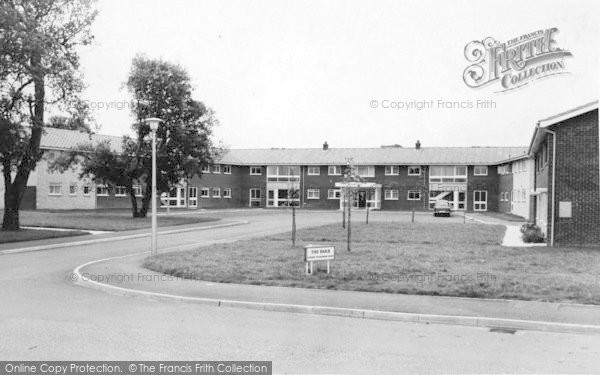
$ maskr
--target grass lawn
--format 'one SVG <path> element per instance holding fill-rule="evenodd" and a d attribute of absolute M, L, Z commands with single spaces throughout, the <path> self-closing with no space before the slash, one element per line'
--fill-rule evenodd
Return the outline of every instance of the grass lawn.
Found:
<path fill-rule="evenodd" d="M 600 248 L 507 248 L 500 245 L 506 227 L 479 224 L 445 223 L 394 223 L 372 222 L 371 224 L 353 223 L 353 247 L 351 253 L 345 250 L 345 232 L 339 224 L 307 229 L 298 231 L 298 247 L 291 247 L 290 233 L 257 239 L 215 245 L 190 251 L 163 254 L 145 259 L 144 267 L 176 276 L 217 282 L 366 291 L 375 292 L 554 301 L 600 304 Z M 324 262 L 314 264 L 319 267 L 314 276 L 304 275 L 303 244 L 325 243 L 336 246 L 336 260 L 332 262 L 332 272 L 327 276 Z"/>
<path fill-rule="evenodd" d="M 55 228 L 62 228 L 105 231 L 119 231 L 141 229 L 151 227 L 151 217 L 149 214 L 147 218 L 132 218 L 130 210 L 77 210 L 61 211 L 58 210 L 54 211 L 20 211 L 20 221 L 22 226 L 31 226 Z M 162 227 L 213 221 L 217 219 L 199 215 L 158 216 L 158 225 Z"/>
<path fill-rule="evenodd" d="M 67 237 L 83 235 L 88 234 L 87 232 L 77 231 L 63 231 L 43 230 L 23 229 L 25 230 L 13 231 L 6 231 L 0 230 L 0 243 L 16 242 L 37 240 L 54 238 L 63 237 Z"/>

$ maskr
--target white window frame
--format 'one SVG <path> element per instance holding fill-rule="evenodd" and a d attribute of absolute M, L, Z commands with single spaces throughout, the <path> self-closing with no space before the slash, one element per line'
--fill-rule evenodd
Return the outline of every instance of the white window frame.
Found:
<path fill-rule="evenodd" d="M 212 166 L 212 173 L 216 174 L 220 174 L 221 172 L 221 165 L 217 164 L 216 164 Z"/>
<path fill-rule="evenodd" d="M 103 197 L 105 197 L 109 196 L 109 190 L 107 186 L 102 184 L 96 186 L 96 196 Z M 98 189 L 102 190 L 101 191 L 105 190 L 105 192 L 98 192 Z"/>
<path fill-rule="evenodd" d="M 421 174 L 421 170 L 422 170 L 421 166 L 409 166 L 407 169 L 407 175 L 410 176 L 420 176 Z M 411 169 L 418 169 L 418 173 L 414 173 L 414 170 L 411 174 Z"/>
<path fill-rule="evenodd" d="M 125 197 L 127 196 L 126 187 L 124 186 L 116 186 L 115 189 L 115 197 Z M 123 192 L 120 192 L 120 189 L 123 189 Z"/>
<path fill-rule="evenodd" d="M 48 195 L 53 196 L 62 196 L 62 183 L 49 183 Z M 58 192 L 53 192 L 54 189 L 52 188 L 58 188 Z"/>
<path fill-rule="evenodd" d="M 198 206 L 198 188 L 194 186 L 190 186 L 189 188 L 188 186 L 188 201 L 189 207 L 193 208 L 197 208 Z"/>
<path fill-rule="evenodd" d="M 399 190 L 397 189 L 385 189 L 384 192 L 384 200 L 399 200 Z"/>
<path fill-rule="evenodd" d="M 214 198 L 221 198 L 221 189 L 218 187 L 213 187 L 211 190 L 211 197 Z M 216 193 L 218 194 L 215 194 Z"/>
<path fill-rule="evenodd" d="M 232 198 L 232 192 L 231 188 L 224 188 L 223 191 L 223 198 Z"/>
<path fill-rule="evenodd" d="M 307 175 L 312 176 L 316 176 L 320 175 L 320 166 L 308 166 L 307 169 Z"/>
<path fill-rule="evenodd" d="M 90 184 L 85 184 L 82 186 L 82 190 L 83 196 L 90 196 L 91 194 L 91 188 Z M 85 191 L 87 187 L 87 194 Z"/>
<path fill-rule="evenodd" d="M 412 201 L 420 201 L 421 199 L 421 191 L 419 190 L 408 190 L 407 193 L 407 200 Z M 416 198 L 411 198 L 411 193 L 414 195 L 416 193 L 418 197 Z"/>
<path fill-rule="evenodd" d="M 69 186 L 69 196 L 76 196 L 77 194 L 78 187 L 77 183 L 70 183 Z M 72 190 L 73 186 L 74 188 L 72 192 Z"/>
<path fill-rule="evenodd" d="M 329 166 L 328 167 L 328 175 L 332 176 L 341 175 L 341 166 L 337 165 L 331 165 Z M 333 173 L 332 171 L 333 168 Z"/>
<path fill-rule="evenodd" d="M 258 203 L 259 208 L 262 202 L 262 194 L 261 189 L 257 188 L 250 188 L 249 191 L 249 207 L 254 207 L 253 203 L 258 201 Z M 256 192 L 258 192 L 258 194 L 252 194 Z"/>
<path fill-rule="evenodd" d="M 468 174 L 467 166 L 459 165 L 437 165 L 429 167 L 429 183 L 463 183 L 467 182 Z M 452 169 L 452 174 L 434 174 L 438 168 L 443 168 L 445 173 L 448 169 Z M 464 169 L 464 174 L 458 174 L 459 169 Z"/>
<path fill-rule="evenodd" d="M 476 211 L 487 211 L 487 197 L 488 193 L 487 190 L 477 190 L 473 191 L 473 210 Z M 477 194 L 479 193 L 481 199 L 481 193 L 485 193 L 485 200 L 476 200 Z"/>
<path fill-rule="evenodd" d="M 211 167 L 210 169 L 210 165 L 203 165 L 201 169 L 201 172 L 204 173 L 210 173 Z"/>
<path fill-rule="evenodd" d="M 223 165 L 222 170 L 223 168 L 223 174 L 231 174 L 231 165 Z"/>
<path fill-rule="evenodd" d="M 249 170 L 249 174 L 252 175 L 262 175 L 262 167 L 252 166 L 250 166 Z M 258 172 L 255 171 L 259 170 L 258 171 Z"/>
<path fill-rule="evenodd" d="M 320 199 L 320 189 L 307 189 L 307 200 L 316 200 Z"/>
<path fill-rule="evenodd" d="M 387 165 L 385 166 L 384 175 L 389 176 L 395 176 L 399 175 L 399 166 L 395 165 Z"/>
<path fill-rule="evenodd" d="M 199 197 L 202 198 L 210 198 L 210 195 L 211 189 L 207 187 L 201 187 L 199 190 Z"/>
<path fill-rule="evenodd" d="M 478 165 L 474 166 L 474 176 L 487 176 L 488 174 L 488 166 L 476 166 Z M 484 172 L 482 174 L 481 170 L 478 174 L 477 169 L 480 168 L 484 168 Z"/>
<path fill-rule="evenodd" d="M 334 200 L 336 199 L 340 199 L 341 197 L 341 189 L 328 189 L 328 199 Z"/>
<path fill-rule="evenodd" d="M 142 197 L 143 195 L 143 193 L 141 185 L 134 185 L 133 184 L 132 189 L 134 193 L 135 197 Z"/>
<path fill-rule="evenodd" d="M 358 176 L 365 178 L 370 178 L 375 177 L 375 167 L 371 165 L 361 165 L 355 167 L 355 171 Z M 365 168 L 367 169 L 367 173 L 365 174 L 361 174 L 360 172 L 360 168 Z"/>

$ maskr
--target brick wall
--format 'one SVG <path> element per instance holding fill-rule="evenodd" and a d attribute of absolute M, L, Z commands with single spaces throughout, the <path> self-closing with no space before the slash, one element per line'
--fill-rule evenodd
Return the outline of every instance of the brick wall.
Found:
<path fill-rule="evenodd" d="M 598 122 L 598 109 L 551 126 L 550 129 L 556 132 L 557 151 L 556 155 L 555 240 L 555 245 L 570 244 L 600 244 L 600 206 L 599 177 Z M 572 218 L 559 218 L 559 205 L 561 201 L 572 202 Z M 552 142 L 549 142 L 550 146 L 549 169 L 552 170 Z M 549 188 L 549 205 L 551 205 L 552 192 Z M 551 215 L 551 208 L 549 208 L 549 215 Z"/>
<path fill-rule="evenodd" d="M 496 166 L 488 166 L 488 172 L 487 176 L 474 176 L 474 166 L 468 166 L 467 203 L 467 211 L 473 211 L 474 191 L 479 190 L 483 190 L 487 191 L 487 211 L 499 211 L 499 177 Z"/>

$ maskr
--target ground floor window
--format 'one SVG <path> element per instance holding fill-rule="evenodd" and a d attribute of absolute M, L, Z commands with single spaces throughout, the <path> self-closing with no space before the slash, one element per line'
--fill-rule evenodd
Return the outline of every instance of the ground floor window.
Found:
<path fill-rule="evenodd" d="M 223 197 L 226 198 L 231 198 L 232 196 L 231 192 L 231 188 L 224 188 L 223 191 Z"/>
<path fill-rule="evenodd" d="M 116 186 L 115 192 L 115 196 L 120 197 L 125 197 L 126 195 L 126 188 L 123 186 Z"/>
<path fill-rule="evenodd" d="M 341 193 L 340 189 L 328 189 L 328 199 L 340 199 L 341 195 Z"/>
<path fill-rule="evenodd" d="M 176 187 L 178 188 L 173 188 L 169 190 L 168 194 L 163 199 L 167 202 L 162 206 L 177 207 L 186 207 L 186 187 Z"/>
<path fill-rule="evenodd" d="M 433 190 L 429 192 L 429 208 L 433 210 L 435 203 L 439 200 L 444 200 L 448 201 L 451 206 L 453 210 L 466 210 L 466 195 L 465 191 L 445 191 Z"/>
<path fill-rule="evenodd" d="M 189 190 L 188 194 L 189 196 L 188 200 L 189 202 L 189 207 L 194 208 L 198 206 L 198 191 L 197 187 L 190 187 Z"/>
<path fill-rule="evenodd" d="M 96 188 L 96 195 L 99 196 L 108 196 L 109 194 L 108 187 L 104 185 L 98 185 Z"/>
<path fill-rule="evenodd" d="M 83 191 L 83 195 L 85 196 L 89 196 L 90 194 L 90 187 L 89 185 L 85 185 L 82 187 Z"/>
<path fill-rule="evenodd" d="M 71 183 L 69 186 L 69 195 L 76 195 L 77 191 L 77 184 L 75 183 Z"/>
<path fill-rule="evenodd" d="M 49 184 L 49 195 L 62 195 L 62 185 L 59 183 L 53 183 Z"/>
<path fill-rule="evenodd" d="M 387 200 L 398 200 L 399 194 L 399 190 L 387 189 L 384 192 L 384 199 Z"/>
<path fill-rule="evenodd" d="M 481 190 L 477 190 L 479 191 L 474 191 L 474 195 L 473 206 L 474 211 L 487 211 L 487 191 Z"/>
<path fill-rule="evenodd" d="M 210 196 L 210 192 L 209 188 L 201 188 L 200 191 L 200 197 L 203 198 L 209 198 Z"/>
<path fill-rule="evenodd" d="M 307 192 L 307 199 L 320 199 L 320 190 L 318 189 L 308 189 Z"/>
<path fill-rule="evenodd" d="M 249 206 L 252 207 L 260 207 L 261 203 L 261 190 L 259 189 L 250 189 L 249 192 Z"/>
<path fill-rule="evenodd" d="M 290 196 L 290 189 L 269 189 L 267 192 L 267 207 L 278 207 L 295 206 L 299 206 L 300 199 L 297 194 L 295 199 Z"/>
<path fill-rule="evenodd" d="M 421 191 L 417 190 L 409 190 L 407 196 L 407 200 L 421 200 Z"/>
<path fill-rule="evenodd" d="M 212 191 L 212 197 L 215 198 L 220 198 L 221 196 L 221 192 L 220 188 L 213 188 Z"/>

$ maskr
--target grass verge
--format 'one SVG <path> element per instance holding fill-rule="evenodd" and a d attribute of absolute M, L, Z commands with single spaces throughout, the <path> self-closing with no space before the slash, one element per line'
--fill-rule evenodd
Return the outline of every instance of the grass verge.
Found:
<path fill-rule="evenodd" d="M 339 224 L 307 229 L 298 231 L 298 245 L 292 248 L 289 234 L 208 246 L 192 251 L 169 253 L 147 258 L 144 263 L 145 268 L 175 276 L 216 282 L 393 293 L 572 302 L 594 304 L 600 304 L 600 248 L 508 248 L 500 246 L 505 230 L 504 226 L 473 224 L 391 223 L 373 222 L 368 225 L 361 223 L 353 223 L 353 247 L 351 252 L 346 251 L 345 239 L 346 233 Z M 326 275 L 324 263 L 315 263 L 317 270 L 313 276 L 305 276 L 302 244 L 326 243 L 336 246 L 336 260 L 332 262 L 332 272 Z"/>
<path fill-rule="evenodd" d="M 64 237 L 68 237 L 84 235 L 88 234 L 87 232 L 79 231 L 62 231 L 44 230 L 24 229 L 17 231 L 6 231 L 0 230 L 0 243 L 6 243 L 28 241 L 47 239 Z"/>
<path fill-rule="evenodd" d="M 108 231 L 120 231 L 142 229 L 151 227 L 151 216 L 144 218 L 133 218 L 129 210 L 92 210 L 60 211 L 20 211 L 20 221 L 22 226 L 31 226 L 53 228 L 63 228 L 87 230 Z M 161 227 L 182 225 L 214 221 L 219 219 L 198 215 L 193 215 L 182 215 L 158 216 L 158 225 Z"/>

